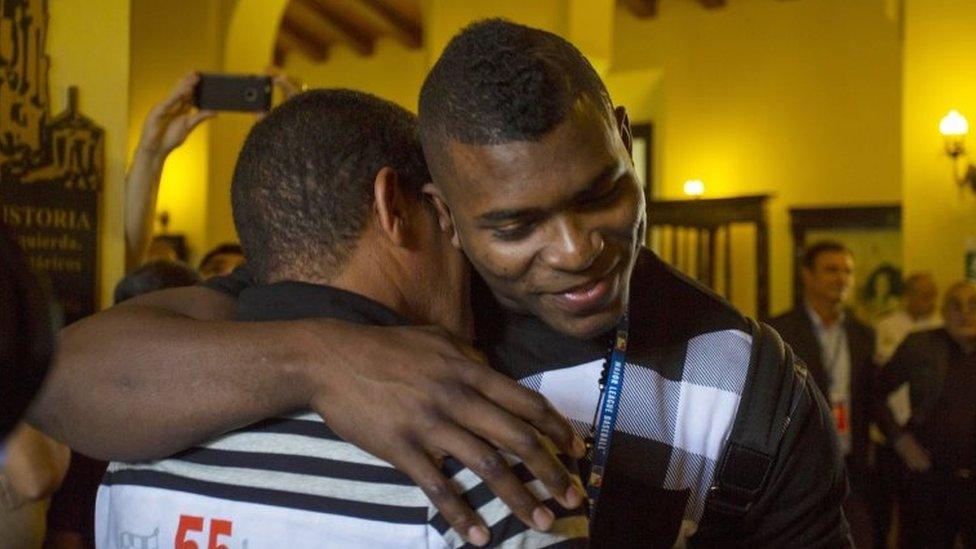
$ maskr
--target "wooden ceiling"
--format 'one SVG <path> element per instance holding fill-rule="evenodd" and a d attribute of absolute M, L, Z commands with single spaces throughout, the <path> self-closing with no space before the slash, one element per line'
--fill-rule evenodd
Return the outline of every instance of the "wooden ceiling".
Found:
<path fill-rule="evenodd" d="M 416 49 L 422 47 L 423 35 L 420 0 L 290 0 L 281 21 L 275 48 L 275 65 L 282 66 L 287 55 L 298 53 L 316 62 L 322 62 L 327 59 L 330 49 L 337 44 L 344 44 L 360 55 L 367 56 L 373 53 L 377 39 L 384 37 L 392 37 L 406 47 Z"/>
<path fill-rule="evenodd" d="M 392 37 L 408 48 L 417 49 L 423 46 L 423 25 L 421 11 L 421 0 L 290 0 L 281 21 L 275 49 L 275 65 L 283 66 L 286 56 L 297 53 L 315 62 L 322 62 L 327 59 L 331 48 L 339 44 L 344 44 L 361 56 L 372 55 L 377 39 L 384 37 Z M 659 0 L 617 0 L 618 4 L 638 18 L 648 18 L 657 16 Z M 724 8 L 727 0 L 693 0 L 706 9 Z"/>

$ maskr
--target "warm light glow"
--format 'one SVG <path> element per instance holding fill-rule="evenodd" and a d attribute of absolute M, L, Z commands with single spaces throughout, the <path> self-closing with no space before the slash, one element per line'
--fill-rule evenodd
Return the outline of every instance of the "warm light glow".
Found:
<path fill-rule="evenodd" d="M 939 128 L 941 134 L 948 137 L 957 137 L 967 135 L 969 128 L 969 124 L 965 117 L 956 110 L 952 110 L 940 121 Z"/>
<path fill-rule="evenodd" d="M 703 195 L 705 188 L 704 184 L 702 180 L 694 179 L 696 180 L 689 180 L 685 182 L 683 187 L 685 195 L 692 197 L 699 197 Z"/>

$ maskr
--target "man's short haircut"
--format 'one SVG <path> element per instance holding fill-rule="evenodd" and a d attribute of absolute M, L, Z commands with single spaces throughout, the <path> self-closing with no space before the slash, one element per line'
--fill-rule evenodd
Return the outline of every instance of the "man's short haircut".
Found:
<path fill-rule="evenodd" d="M 200 262 L 198 270 L 203 271 L 208 262 L 216 256 L 225 254 L 232 255 L 237 255 L 244 256 L 244 250 L 240 244 L 232 243 L 224 243 L 217 246 L 208 252 L 207 253 Z"/>
<path fill-rule="evenodd" d="M 395 170 L 404 189 L 420 198 L 422 186 L 430 180 L 420 145 L 415 116 L 399 106 L 369 94 L 349 90 L 321 89 L 300 93 L 273 110 L 250 131 L 239 156 L 232 183 L 233 214 L 240 241 L 253 274 L 261 282 L 297 275 L 310 276 L 328 280 L 338 274 L 363 231 L 374 199 L 373 184 L 377 173 L 385 166 Z"/>
<path fill-rule="evenodd" d="M 140 295 L 163 289 L 196 285 L 201 279 L 199 273 L 189 266 L 181 262 L 165 260 L 157 260 L 143 264 L 118 282 L 114 290 L 114 303 L 117 304 Z"/>
<path fill-rule="evenodd" d="M 428 156 L 438 154 L 439 144 L 446 138 L 474 145 L 500 144 L 515 141 L 538 141 L 563 121 L 580 99 L 587 99 L 612 118 L 612 104 L 605 86 L 594 69 L 578 49 L 564 39 L 552 33 L 499 19 L 488 19 L 471 24 L 452 39 L 426 78 L 421 91 L 419 109 L 421 129 Z"/>
<path fill-rule="evenodd" d="M 817 259 L 821 254 L 841 252 L 853 256 L 853 254 L 850 249 L 839 241 L 831 240 L 822 240 L 812 244 L 805 249 L 801 261 L 802 266 L 809 270 L 813 270 Z"/>

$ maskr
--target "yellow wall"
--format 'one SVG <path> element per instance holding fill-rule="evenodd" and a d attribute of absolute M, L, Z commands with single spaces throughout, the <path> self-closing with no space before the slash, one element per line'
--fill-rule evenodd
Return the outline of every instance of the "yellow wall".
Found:
<path fill-rule="evenodd" d="M 361 56 L 347 46 L 341 44 L 330 49 L 327 62 L 316 63 L 299 54 L 289 54 L 285 66 L 285 73 L 299 77 L 309 87 L 347 88 L 365 91 L 394 102 L 416 113 L 419 90 L 427 70 L 425 51 L 406 48 L 394 39 L 384 38 L 377 41 L 374 54 L 367 57 Z"/>
<path fill-rule="evenodd" d="M 128 133 L 129 158 L 137 145 L 143 122 L 150 109 L 169 94 L 174 84 L 186 73 L 193 70 L 215 71 L 220 69 L 220 44 L 218 40 L 218 6 L 214 0 L 189 1 L 175 10 L 171 0 L 140 0 L 131 4 L 131 22 L 129 107 L 130 113 Z M 204 123 L 193 131 L 182 146 L 173 151 L 165 163 L 156 211 L 170 213 L 169 231 L 186 235 L 190 253 L 190 262 L 194 265 L 208 248 L 207 229 L 209 123 Z M 179 40 L 174 40 L 174 29 L 179 29 Z"/>
<path fill-rule="evenodd" d="M 969 0 L 907 0 L 905 14 L 904 99 L 902 113 L 904 126 L 903 145 L 905 260 L 907 269 L 923 269 L 934 271 L 941 288 L 963 276 L 964 239 L 968 236 L 976 236 L 976 194 L 958 191 L 951 179 L 950 163 L 943 153 L 943 143 L 937 124 L 950 108 L 956 108 L 969 118 L 972 128 L 976 129 L 976 2 Z M 972 132 L 969 141 L 971 151 L 976 149 Z"/>
<path fill-rule="evenodd" d="M 709 197 L 773 192 L 777 197 L 771 206 L 772 308 L 775 313 L 791 304 L 791 251 L 787 207 L 805 205 L 894 202 L 900 198 L 900 27 L 883 0 L 731 1 L 720 10 L 706 10 L 693 1 L 661 0 L 657 18 L 640 20 L 618 9 L 612 71 L 652 68 L 661 71 L 660 105 L 654 106 L 661 172 L 657 182 L 662 197 L 681 197 L 683 181 L 698 178 L 705 180 Z"/>
<path fill-rule="evenodd" d="M 261 74 L 271 66 L 274 41 L 286 0 L 223 0 L 219 8 L 221 26 L 217 31 L 222 50 L 221 69 L 226 72 L 244 74 Z M 208 248 L 222 242 L 237 240 L 230 203 L 230 187 L 236 159 L 247 133 L 255 121 L 253 114 L 236 113 L 224 113 L 210 122 L 209 149 L 207 219 L 206 239 Z"/>
<path fill-rule="evenodd" d="M 115 282 L 122 276 L 124 269 L 124 247 L 122 217 L 122 192 L 126 160 L 126 139 L 128 128 L 129 30 L 129 3 L 125 0 L 55 0 L 47 3 L 50 17 L 47 51 L 51 59 L 50 86 L 53 114 L 65 109 L 68 85 L 79 85 L 80 110 L 105 129 L 105 184 L 102 195 L 100 251 L 100 277 L 102 305 L 110 304 Z"/>

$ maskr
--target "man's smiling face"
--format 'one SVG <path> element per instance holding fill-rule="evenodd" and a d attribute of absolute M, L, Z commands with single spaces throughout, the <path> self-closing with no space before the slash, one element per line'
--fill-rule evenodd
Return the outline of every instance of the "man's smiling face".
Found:
<path fill-rule="evenodd" d="M 498 299 L 506 308 L 533 314 L 560 332 L 579 338 L 593 337 L 611 328 L 624 313 L 629 295 L 630 276 L 643 238 L 645 200 L 629 155 L 630 137 L 625 112 L 619 108 L 614 118 L 604 106 L 580 99 L 562 123 L 536 141 L 515 141 L 494 145 L 471 145 L 448 139 L 444 142 L 443 161 L 431 167 L 456 229 L 457 241 Z"/>

